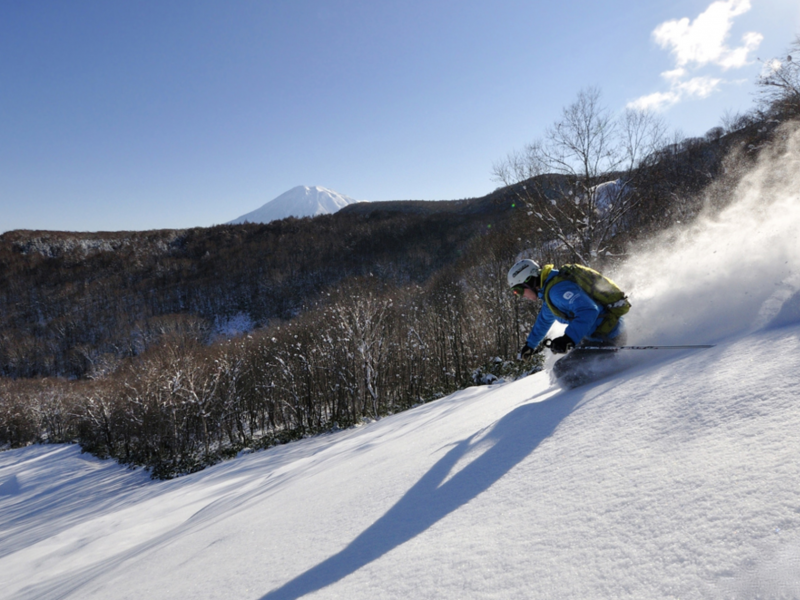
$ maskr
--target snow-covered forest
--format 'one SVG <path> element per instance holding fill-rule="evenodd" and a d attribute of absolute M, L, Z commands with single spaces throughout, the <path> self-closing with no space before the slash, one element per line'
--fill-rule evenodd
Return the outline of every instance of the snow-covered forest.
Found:
<path fill-rule="evenodd" d="M 552 131 L 561 132 L 494 167 L 505 185 L 487 198 L 445 203 L 420 211 L 415 202 L 394 211 L 369 204 L 360 210 L 319 217 L 181 231 L 79 235 L 54 232 L 10 232 L 0 237 L 2 332 L 0 360 L 0 443 L 15 447 L 34 442 L 79 442 L 89 453 L 148 468 L 159 479 L 196 471 L 248 448 L 262 448 L 397 413 L 471 385 L 537 370 L 541 359 L 521 365 L 513 361 L 538 307 L 509 295 L 505 275 L 510 264 L 523 255 L 544 263 L 586 262 L 616 277 L 635 303 L 631 320 L 648 313 L 635 294 L 642 278 L 669 272 L 668 264 L 633 277 L 627 275 L 644 249 L 683 228 L 729 207 L 745 174 L 787 152 L 795 111 L 789 92 L 697 139 L 668 139 L 658 118 L 629 112 L 617 120 L 602 106 L 600 90 L 588 88 L 568 107 Z M 602 129 L 603 143 L 570 153 L 575 141 Z M 714 255 L 686 255 L 679 268 L 713 261 Z M 632 330 L 638 335 L 653 324 L 647 321 Z"/>

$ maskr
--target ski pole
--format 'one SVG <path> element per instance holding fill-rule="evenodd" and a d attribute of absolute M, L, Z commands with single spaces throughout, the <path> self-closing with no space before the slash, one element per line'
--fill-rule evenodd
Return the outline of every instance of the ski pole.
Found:
<path fill-rule="evenodd" d="M 572 349 L 600 351 L 607 351 L 614 352 L 622 350 L 670 350 L 693 349 L 705 349 L 714 347 L 714 345 L 657 345 L 637 346 L 632 345 L 628 346 L 577 346 Z M 544 339 L 543 346 L 550 349 L 552 340 Z"/>
<path fill-rule="evenodd" d="M 578 346 L 574 349 L 601 351 L 612 351 L 614 352 L 624 350 L 670 350 L 693 349 L 703 349 L 715 347 L 714 345 L 651 345 L 647 346 Z"/>

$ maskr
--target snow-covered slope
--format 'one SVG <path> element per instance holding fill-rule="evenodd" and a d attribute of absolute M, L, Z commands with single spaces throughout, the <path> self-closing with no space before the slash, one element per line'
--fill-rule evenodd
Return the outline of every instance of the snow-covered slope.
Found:
<path fill-rule="evenodd" d="M 267 223 L 271 221 L 291 217 L 303 217 L 334 213 L 349 204 L 359 201 L 319 186 L 297 186 L 255 210 L 229 222 L 229 224 L 254 223 Z"/>
<path fill-rule="evenodd" d="M 113 463 L 79 454 L 77 447 L 36 447 L 0 453 L 2 598 L 263 598 L 268 599 L 313 598 L 635 598 L 796 597 L 800 590 L 800 415 L 798 405 L 800 327 L 792 326 L 727 341 L 710 350 L 664 357 L 584 388 L 563 392 L 551 386 L 544 372 L 508 385 L 471 389 L 363 427 L 256 453 L 171 482 L 152 482 Z"/>
<path fill-rule="evenodd" d="M 285 600 L 303 597 L 360 599 L 585 598 L 799 598 L 800 594 L 800 246 L 800 152 L 795 137 L 792 151 L 744 179 L 731 208 L 642 250 L 615 279 L 636 281 L 630 325 L 638 340 L 718 344 L 701 351 L 631 353 L 625 370 L 572 391 L 560 391 L 543 372 L 515 382 L 470 389 L 364 426 L 257 452 L 169 482 L 149 482 L 143 473 L 83 455 L 73 446 L 39 446 L 0 453 L 0 599 L 227 598 Z"/>

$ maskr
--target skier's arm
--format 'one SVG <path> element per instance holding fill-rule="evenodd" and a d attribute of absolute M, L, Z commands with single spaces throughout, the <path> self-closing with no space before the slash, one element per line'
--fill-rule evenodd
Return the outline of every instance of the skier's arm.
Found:
<path fill-rule="evenodd" d="M 527 345 L 532 348 L 536 349 L 546 336 L 555 320 L 555 316 L 545 303 L 543 303 L 536 320 L 527 339 Z"/>

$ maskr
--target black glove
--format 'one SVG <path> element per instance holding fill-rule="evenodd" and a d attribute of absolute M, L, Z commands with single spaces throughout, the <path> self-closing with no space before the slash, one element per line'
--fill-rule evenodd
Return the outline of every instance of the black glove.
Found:
<path fill-rule="evenodd" d="M 575 345 L 571 338 L 567 335 L 563 335 L 550 341 L 550 350 L 555 354 L 563 354 L 574 348 Z"/>
<path fill-rule="evenodd" d="M 517 356 L 517 360 L 525 360 L 531 357 L 535 353 L 535 349 L 531 347 L 526 343 L 520 350 Z"/>

